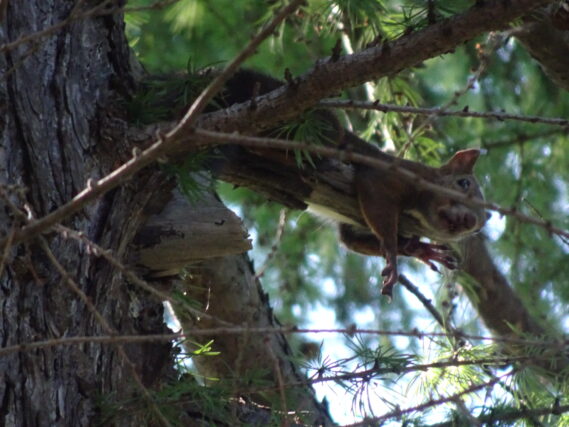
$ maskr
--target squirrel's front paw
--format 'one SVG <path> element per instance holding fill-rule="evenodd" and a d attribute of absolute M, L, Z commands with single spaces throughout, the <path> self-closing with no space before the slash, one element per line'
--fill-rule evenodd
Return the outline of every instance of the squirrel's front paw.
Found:
<path fill-rule="evenodd" d="M 458 260 L 452 250 L 446 245 L 422 242 L 417 239 L 410 239 L 403 248 L 403 253 L 408 256 L 414 257 L 419 259 L 428 265 L 435 271 L 439 271 L 435 264 L 432 262 L 436 262 L 452 270 L 458 268 Z"/>
<path fill-rule="evenodd" d="M 421 247 L 417 257 L 437 271 L 436 267 L 434 268 L 432 261 L 435 261 L 452 270 L 458 268 L 458 260 L 452 250 L 448 246 L 444 245 L 427 243 L 421 242 Z"/>

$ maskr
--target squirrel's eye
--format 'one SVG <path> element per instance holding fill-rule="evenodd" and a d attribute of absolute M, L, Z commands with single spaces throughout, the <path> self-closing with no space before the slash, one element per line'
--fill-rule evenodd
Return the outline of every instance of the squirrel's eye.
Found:
<path fill-rule="evenodd" d="M 468 190 L 470 186 L 470 182 L 468 179 L 464 178 L 457 180 L 457 182 L 458 186 L 463 190 Z"/>

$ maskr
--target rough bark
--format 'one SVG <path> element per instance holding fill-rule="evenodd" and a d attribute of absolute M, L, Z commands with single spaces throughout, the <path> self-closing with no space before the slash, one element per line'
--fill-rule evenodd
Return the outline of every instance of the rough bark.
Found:
<path fill-rule="evenodd" d="M 74 22 L 32 44 L 26 42 L 0 55 L 2 120 L 0 130 L 0 184 L 2 188 L 2 233 L 4 238 L 25 221 L 9 205 L 22 209 L 26 203 L 31 216 L 40 217 L 50 212 L 82 190 L 89 179 L 102 177 L 112 169 L 126 148 L 124 141 L 115 140 L 107 146 L 100 132 L 102 109 L 108 102 L 112 90 L 127 91 L 130 83 L 128 52 L 121 15 L 108 15 Z M 161 303 L 127 284 L 117 271 L 82 245 L 52 233 L 45 236 L 53 254 L 108 324 L 109 328 L 101 323 L 35 241 L 9 248 L 5 253 L 0 281 L 0 342 L 5 346 L 68 336 L 85 336 L 110 333 L 143 334 L 166 332 Z M 75 346 L 56 346 L 17 353 L 0 358 L 0 424 L 14 426 L 92 425 L 97 417 L 106 416 L 99 412 L 101 396 L 113 397 L 107 404 L 133 398 L 144 401 L 127 361 L 115 345 L 84 344 Z M 112 251 L 119 260 L 126 256 L 128 246 L 143 218 L 142 209 L 161 185 L 163 179 L 152 170 L 127 185 L 110 193 L 84 209 L 80 214 L 66 220 L 65 225 L 83 232 L 89 239 Z M 5 21 L 0 28 L 2 42 L 11 42 L 54 24 L 69 16 L 73 2 L 53 0 L 8 2 Z M 124 351 L 145 387 L 153 388 L 171 364 L 170 344 L 166 343 L 124 344 Z M 118 423 L 138 425 L 143 414 L 139 411 Z M 9 185 L 25 189 L 25 194 L 12 191 Z"/>

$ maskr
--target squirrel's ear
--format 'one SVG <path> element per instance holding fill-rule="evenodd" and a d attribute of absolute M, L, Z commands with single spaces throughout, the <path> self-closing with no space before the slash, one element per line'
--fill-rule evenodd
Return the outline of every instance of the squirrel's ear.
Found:
<path fill-rule="evenodd" d="M 456 152 L 450 160 L 446 164 L 441 167 L 441 170 L 446 173 L 453 174 L 472 174 L 474 166 L 480 154 L 480 149 L 467 149 Z"/>

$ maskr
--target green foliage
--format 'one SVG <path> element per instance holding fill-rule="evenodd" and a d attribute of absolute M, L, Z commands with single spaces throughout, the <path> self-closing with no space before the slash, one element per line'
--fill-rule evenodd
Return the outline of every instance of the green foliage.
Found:
<path fill-rule="evenodd" d="M 220 352 L 212 350 L 212 345 L 214 341 L 212 340 L 204 344 L 199 344 L 193 341 L 188 339 L 186 342 L 191 344 L 195 349 L 191 351 L 191 356 L 216 356 L 220 354 Z"/>
<path fill-rule="evenodd" d="M 335 2 L 325 1 L 310 1 L 307 10 L 308 15 L 312 18 L 311 22 L 314 27 L 321 29 L 320 35 L 325 37 L 329 36 L 336 37 L 338 30 L 342 29 L 346 33 L 350 35 L 353 40 L 357 41 L 357 47 L 360 47 L 367 43 L 371 42 L 379 36 L 383 34 L 382 22 L 381 18 L 385 11 L 384 2 L 381 0 L 372 0 L 364 2 L 356 0 L 340 0 Z"/>
<path fill-rule="evenodd" d="M 150 76 L 141 82 L 137 91 L 126 104 L 129 120 L 137 125 L 143 125 L 181 117 L 185 110 L 198 95 L 202 92 L 212 79 L 211 73 L 203 70 L 194 70 L 190 60 L 188 60 L 186 73 L 182 73 L 159 76 Z"/>
<path fill-rule="evenodd" d="M 208 152 L 200 152 L 186 158 L 180 163 L 170 163 L 163 165 L 163 170 L 167 173 L 171 174 L 176 177 L 179 189 L 192 203 L 197 203 L 200 199 L 205 191 L 212 189 L 214 185 L 214 181 L 210 174 L 206 173 L 198 173 L 203 167 L 206 160 L 213 155 Z"/>
<path fill-rule="evenodd" d="M 116 396 L 105 396 L 100 401 L 99 407 L 101 412 L 100 425 L 108 425 L 120 420 L 129 418 L 132 413 L 144 413 L 147 420 L 147 425 L 161 424 L 157 417 L 156 408 L 172 426 L 182 426 L 188 423 L 183 421 L 185 417 L 180 417 L 180 405 L 184 404 L 186 408 L 191 407 L 195 408 L 195 413 L 203 414 L 204 420 L 215 420 L 219 422 L 231 423 L 236 422 L 230 408 L 232 385 L 231 380 L 218 380 L 209 378 L 208 386 L 203 386 L 201 379 L 187 372 L 187 368 L 181 364 L 179 369 L 181 374 L 177 380 L 163 387 L 158 391 L 150 391 L 150 396 L 156 407 L 149 405 L 146 397 L 138 395 L 128 400 L 117 401 Z M 189 354 L 187 353 L 183 360 L 187 362 L 188 358 L 205 357 L 215 357 L 218 353 L 211 350 L 212 341 L 205 344 L 191 343 L 197 348 Z"/>
<path fill-rule="evenodd" d="M 317 110 L 309 110 L 296 119 L 292 121 L 282 125 L 273 131 L 270 136 L 279 138 L 308 143 L 317 146 L 332 145 L 338 142 L 334 140 L 335 135 L 333 124 Z M 315 168 L 314 161 L 310 152 L 306 150 L 294 150 L 294 156 L 296 164 L 299 168 L 303 168 L 306 163 Z"/>

